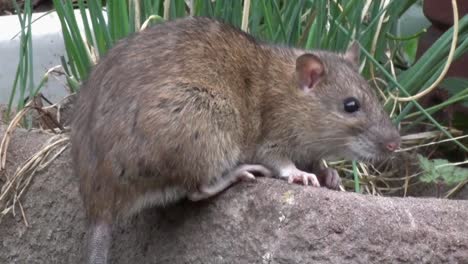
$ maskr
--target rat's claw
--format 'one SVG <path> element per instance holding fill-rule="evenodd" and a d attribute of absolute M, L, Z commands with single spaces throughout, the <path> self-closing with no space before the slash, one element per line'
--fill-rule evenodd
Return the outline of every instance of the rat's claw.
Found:
<path fill-rule="evenodd" d="M 247 171 L 244 171 L 238 175 L 238 180 L 245 181 L 255 181 L 256 179 L 256 177 L 251 173 Z"/>
<path fill-rule="evenodd" d="M 308 186 L 309 184 L 315 187 L 320 187 L 319 181 L 318 180 L 315 174 L 304 172 L 297 169 L 293 170 L 295 171 L 291 171 L 290 170 L 289 175 L 285 175 L 282 177 L 287 177 L 288 183 L 299 183 Z"/>
<path fill-rule="evenodd" d="M 311 184 L 311 185 L 315 187 L 320 187 L 319 181 L 318 180 L 315 174 L 309 173 L 304 173 L 303 176 L 304 177 L 306 182 L 305 181 L 304 185 L 308 185 L 309 180 Z"/>
<path fill-rule="evenodd" d="M 315 174 L 310 174 L 314 177 L 311 178 L 312 184 L 314 187 L 320 187 L 320 184 Z"/>
<path fill-rule="evenodd" d="M 303 173 L 302 178 L 303 185 L 307 186 L 308 184 L 308 177 L 305 173 L 304 175 Z"/>

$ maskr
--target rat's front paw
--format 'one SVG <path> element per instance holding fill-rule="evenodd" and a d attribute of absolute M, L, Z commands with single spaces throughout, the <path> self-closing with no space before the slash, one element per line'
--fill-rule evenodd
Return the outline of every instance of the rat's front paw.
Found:
<path fill-rule="evenodd" d="M 294 167 L 295 168 L 288 168 L 284 169 L 281 173 L 281 177 L 287 179 L 289 183 L 299 183 L 305 185 L 309 185 L 309 184 L 315 187 L 320 187 L 320 184 L 315 174 L 305 172 L 298 169 Z"/>
<path fill-rule="evenodd" d="M 330 168 L 326 168 L 319 171 L 318 175 L 321 183 L 327 187 L 327 188 L 335 190 L 339 190 L 341 183 L 341 179 L 338 173 L 335 169 Z"/>

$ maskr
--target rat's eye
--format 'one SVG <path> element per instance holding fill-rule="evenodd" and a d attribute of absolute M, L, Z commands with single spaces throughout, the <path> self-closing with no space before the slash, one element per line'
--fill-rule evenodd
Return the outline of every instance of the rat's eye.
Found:
<path fill-rule="evenodd" d="M 360 103 L 359 102 L 356 98 L 352 97 L 348 97 L 350 98 L 347 98 L 343 101 L 344 105 L 344 110 L 349 113 L 352 113 L 358 111 L 360 107 Z"/>

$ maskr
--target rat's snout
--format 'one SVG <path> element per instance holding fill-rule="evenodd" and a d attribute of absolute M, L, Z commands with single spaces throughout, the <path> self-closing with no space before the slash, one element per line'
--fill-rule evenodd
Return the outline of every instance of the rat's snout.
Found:
<path fill-rule="evenodd" d="M 400 136 L 397 131 L 396 133 L 386 139 L 383 143 L 383 148 L 387 151 L 389 152 L 393 152 L 400 148 L 401 140 Z"/>
<path fill-rule="evenodd" d="M 385 148 L 386 146 L 386 149 L 390 151 L 391 152 L 392 152 L 399 148 L 399 144 L 400 146 L 399 142 L 395 141 L 391 141 L 391 142 L 386 143 Z"/>

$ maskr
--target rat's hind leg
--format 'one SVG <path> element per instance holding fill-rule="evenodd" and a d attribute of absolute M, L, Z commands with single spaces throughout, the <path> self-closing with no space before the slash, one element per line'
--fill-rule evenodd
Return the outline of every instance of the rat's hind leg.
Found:
<path fill-rule="evenodd" d="M 266 177 L 271 177 L 271 171 L 262 165 L 245 164 L 237 167 L 232 171 L 222 177 L 219 177 L 217 181 L 213 184 L 204 186 L 200 186 L 198 191 L 194 192 L 188 194 L 188 199 L 192 201 L 197 201 L 208 198 L 217 194 L 221 192 L 236 182 L 241 180 L 250 181 L 256 180 L 254 174 L 256 172 L 261 174 Z"/>

